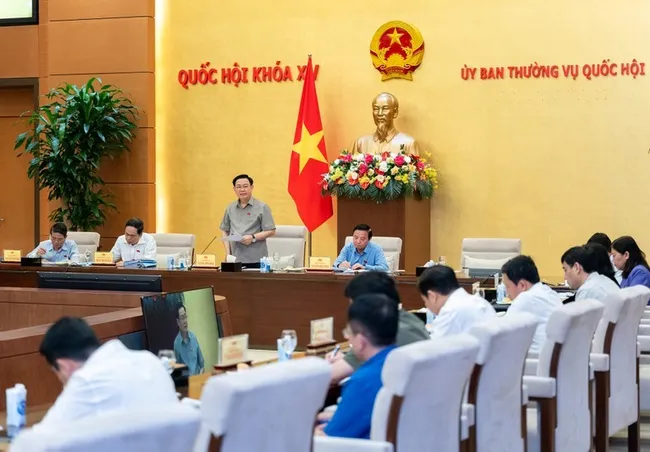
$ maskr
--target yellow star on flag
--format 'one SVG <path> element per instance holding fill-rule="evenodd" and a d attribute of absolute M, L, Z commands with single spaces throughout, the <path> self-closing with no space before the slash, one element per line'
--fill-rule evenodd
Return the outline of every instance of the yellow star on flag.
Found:
<path fill-rule="evenodd" d="M 326 163 L 327 161 L 318 146 L 323 137 L 323 129 L 311 135 L 303 122 L 300 141 L 294 144 L 293 151 L 300 155 L 299 166 L 300 174 L 310 159 Z"/>
<path fill-rule="evenodd" d="M 387 36 L 391 38 L 391 41 L 389 45 L 391 45 L 394 43 L 400 44 L 401 46 L 401 38 L 403 35 L 403 33 L 398 33 L 397 29 L 395 27 L 392 33 L 387 35 Z"/>

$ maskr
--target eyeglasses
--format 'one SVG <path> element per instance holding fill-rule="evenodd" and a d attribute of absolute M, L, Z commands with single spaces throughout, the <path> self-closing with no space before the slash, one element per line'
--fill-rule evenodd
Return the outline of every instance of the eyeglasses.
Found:
<path fill-rule="evenodd" d="M 50 235 L 50 240 L 53 242 L 60 243 L 65 241 L 67 239 L 64 237 L 58 237 Z"/>

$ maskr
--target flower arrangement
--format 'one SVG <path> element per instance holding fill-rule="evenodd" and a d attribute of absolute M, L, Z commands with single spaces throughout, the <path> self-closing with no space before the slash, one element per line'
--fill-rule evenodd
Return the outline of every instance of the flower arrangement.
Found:
<path fill-rule="evenodd" d="M 324 175 L 321 185 L 322 193 L 334 196 L 368 200 L 372 200 L 378 203 L 407 196 L 413 196 L 416 192 L 423 198 L 431 198 L 437 186 L 437 171 L 424 157 L 403 152 L 376 154 L 351 154 L 348 150 L 343 150 L 338 158 L 330 165 L 328 173 Z M 426 157 L 431 157 L 427 152 Z"/>

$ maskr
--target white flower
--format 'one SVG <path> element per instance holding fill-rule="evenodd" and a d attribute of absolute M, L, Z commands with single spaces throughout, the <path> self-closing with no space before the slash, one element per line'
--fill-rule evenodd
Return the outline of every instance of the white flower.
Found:
<path fill-rule="evenodd" d="M 379 166 L 379 170 L 383 172 L 386 172 L 388 169 L 388 165 L 386 161 L 382 161 Z"/>
<path fill-rule="evenodd" d="M 411 158 L 409 156 L 405 156 L 405 158 L 404 159 L 406 164 L 412 163 L 411 162 Z"/>
<path fill-rule="evenodd" d="M 348 179 L 357 180 L 358 178 L 358 173 L 356 172 L 351 171 L 347 173 L 347 177 Z"/>
<path fill-rule="evenodd" d="M 372 176 L 376 173 L 375 172 L 373 168 L 370 168 L 367 173 L 369 177 L 370 176 Z"/>
<path fill-rule="evenodd" d="M 379 161 L 383 159 L 382 158 L 381 155 L 375 155 L 374 158 L 375 161 Z"/>
<path fill-rule="evenodd" d="M 334 162 L 334 165 L 340 165 L 341 162 L 340 159 L 336 159 Z"/>
<path fill-rule="evenodd" d="M 332 172 L 334 171 L 334 166 L 332 165 L 329 166 L 329 171 Z"/>
<path fill-rule="evenodd" d="M 378 181 L 381 183 L 383 183 L 385 180 L 385 176 L 381 175 L 378 175 L 376 179 Z"/>
<path fill-rule="evenodd" d="M 390 155 L 390 156 L 393 160 L 398 154 L 394 152 L 393 151 Z"/>
<path fill-rule="evenodd" d="M 391 157 L 390 157 L 385 161 L 389 164 L 393 164 L 394 163 L 394 159 Z"/>
<path fill-rule="evenodd" d="M 355 154 L 353 158 L 356 161 L 360 161 L 364 159 L 364 155 L 360 153 L 356 154 Z"/>

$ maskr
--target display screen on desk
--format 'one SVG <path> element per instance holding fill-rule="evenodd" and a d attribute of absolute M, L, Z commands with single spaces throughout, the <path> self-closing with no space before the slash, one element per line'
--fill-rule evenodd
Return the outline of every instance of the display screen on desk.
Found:
<path fill-rule="evenodd" d="M 213 288 L 204 288 L 187 291 L 166 293 L 142 298 L 142 305 L 149 350 L 156 355 L 161 350 L 173 350 L 176 358 L 176 362 L 187 365 L 191 376 L 205 372 L 211 372 L 212 366 L 218 362 L 218 338 L 222 336 L 214 302 Z"/>
<path fill-rule="evenodd" d="M 67 272 L 38 272 L 38 287 L 50 289 L 89 290 L 124 291 L 147 292 L 162 292 L 162 280 L 160 275 L 139 275 L 127 274 L 77 273 Z"/>
<path fill-rule="evenodd" d="M 17 25 L 38 24 L 38 0 L 0 0 L 0 25 Z"/>

